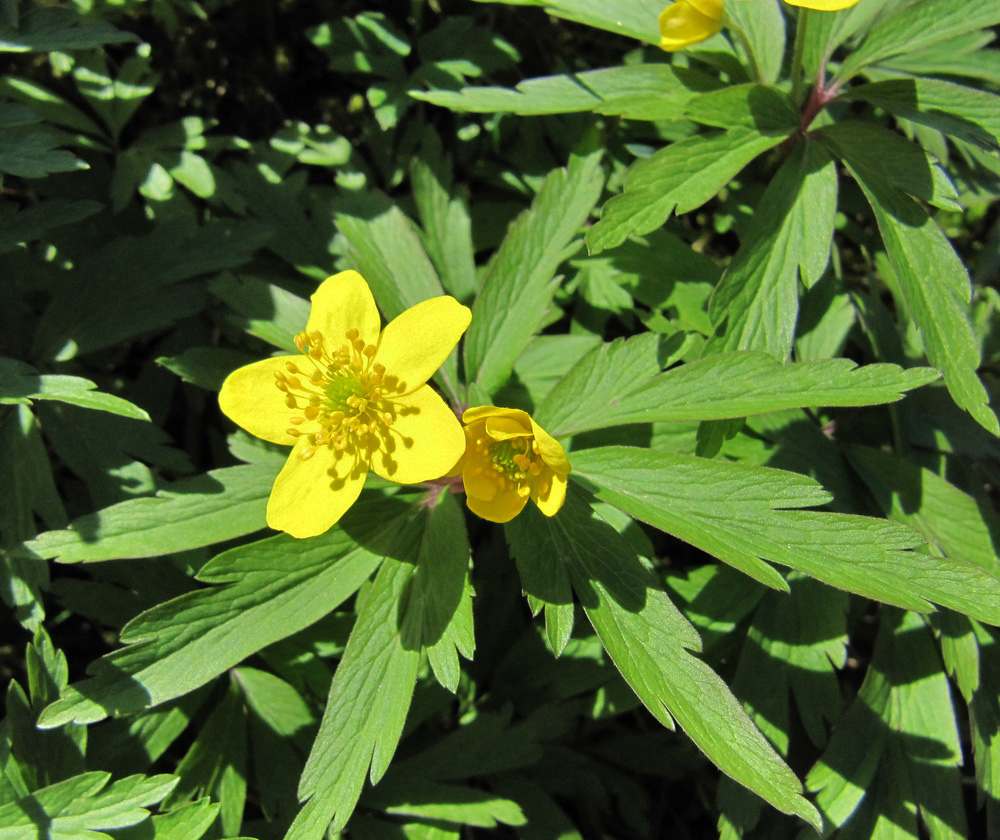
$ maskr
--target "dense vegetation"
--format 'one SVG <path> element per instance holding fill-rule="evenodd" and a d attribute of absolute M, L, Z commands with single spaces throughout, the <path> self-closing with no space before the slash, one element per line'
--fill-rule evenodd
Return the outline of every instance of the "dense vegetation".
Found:
<path fill-rule="evenodd" d="M 991 405 L 1000 371 L 1000 5 L 994 0 L 860 0 L 834 12 L 773 0 L 677 0 L 677 14 L 705 17 L 704 31 L 665 52 L 656 20 L 667 0 L 412 0 L 407 5 L 341 0 L 2 0 L 0 7 L 0 594 L 7 605 L 0 667 L 10 684 L 0 736 L 0 839 L 315 840 L 339 831 L 362 840 L 637 838 L 1000 838 L 1000 426 Z M 332 458 L 374 435 L 368 482 L 341 519 L 299 486 L 309 537 L 267 508 L 276 475 L 306 475 L 297 432 L 259 430 L 254 391 L 219 405 L 222 383 L 319 348 L 314 319 L 342 317 L 347 285 L 372 291 L 385 330 L 353 333 L 359 366 L 390 359 L 388 323 L 406 323 L 406 345 L 457 348 L 428 382 L 458 417 L 466 412 L 470 448 L 452 470 L 441 466 L 464 436 L 407 422 L 406 387 L 365 415 L 392 388 L 375 365 L 345 401 L 321 369 L 317 401 L 284 374 L 259 393 L 261 419 L 289 407 L 329 419 L 309 445 Z M 390 436 L 424 451 L 429 481 L 395 482 Z M 494 492 L 520 492 L 508 518 Z M 398 368 L 428 379 L 441 363 Z"/>

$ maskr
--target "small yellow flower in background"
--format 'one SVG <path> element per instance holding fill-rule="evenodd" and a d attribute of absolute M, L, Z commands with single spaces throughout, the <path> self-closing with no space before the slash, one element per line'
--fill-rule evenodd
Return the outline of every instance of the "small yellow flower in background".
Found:
<path fill-rule="evenodd" d="M 668 51 L 679 50 L 705 40 L 719 32 L 723 24 L 723 0 L 676 0 L 661 12 L 658 19 L 661 38 L 659 47 Z M 822 11 L 834 11 L 851 7 L 860 0 L 784 0 L 791 5 Z"/>
<path fill-rule="evenodd" d="M 661 12 L 658 19 L 661 38 L 660 47 L 665 50 L 679 50 L 704 40 L 719 32 L 722 26 L 723 10 L 723 0 L 677 0 Z"/>
<path fill-rule="evenodd" d="M 448 295 L 429 299 L 405 311 L 382 330 L 378 310 L 366 281 L 355 271 L 344 271 L 325 280 L 314 293 L 306 330 L 293 339 L 302 355 L 274 357 L 239 368 L 225 379 L 218 399 L 223 412 L 244 429 L 263 440 L 294 446 L 284 467 L 275 480 L 267 506 L 267 525 L 299 538 L 320 535 L 337 522 L 359 496 L 369 469 L 382 477 L 405 485 L 442 477 L 461 456 L 466 442 L 459 420 L 438 394 L 425 384 L 451 352 L 471 321 L 471 311 Z"/>
<path fill-rule="evenodd" d="M 566 492 L 566 477 L 571 470 L 564 448 L 532 419 L 526 411 L 488 406 L 469 408 L 464 413 L 466 446 L 464 456 L 452 470 L 452 476 L 461 473 L 469 508 L 480 517 L 495 522 L 507 522 L 521 512 L 530 496 L 546 516 L 552 516 L 562 507 Z"/>

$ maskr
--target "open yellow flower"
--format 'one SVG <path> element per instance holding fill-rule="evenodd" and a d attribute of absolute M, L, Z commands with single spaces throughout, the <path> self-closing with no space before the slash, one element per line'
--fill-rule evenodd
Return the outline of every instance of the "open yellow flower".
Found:
<path fill-rule="evenodd" d="M 566 493 L 566 477 L 571 470 L 564 448 L 532 419 L 526 411 L 488 406 L 467 409 L 463 415 L 466 443 L 464 455 L 451 472 L 453 476 L 461 473 L 469 508 L 482 518 L 496 522 L 507 522 L 521 512 L 530 496 L 546 516 L 553 516 L 562 506 Z"/>
<path fill-rule="evenodd" d="M 267 525 L 300 538 L 321 534 L 335 524 L 359 496 L 369 469 L 386 479 L 406 485 L 442 477 L 462 455 L 465 441 L 459 420 L 438 394 L 425 384 L 451 352 L 471 321 L 471 311 L 448 295 L 429 299 L 405 311 L 380 331 L 380 317 L 367 282 L 356 271 L 345 271 L 328 278 L 317 288 L 305 331 L 294 336 L 301 355 L 274 357 L 239 368 L 225 379 L 218 399 L 223 412 L 248 432 L 265 440 L 294 447 L 274 483 L 266 510 Z"/>
<path fill-rule="evenodd" d="M 661 38 L 660 43 L 661 48 L 669 51 L 682 49 L 704 40 L 719 32 L 723 24 L 723 0 L 675 0 L 661 12 L 658 19 Z M 856 4 L 860 0 L 784 0 L 791 5 L 822 11 L 834 11 L 850 7 Z"/>

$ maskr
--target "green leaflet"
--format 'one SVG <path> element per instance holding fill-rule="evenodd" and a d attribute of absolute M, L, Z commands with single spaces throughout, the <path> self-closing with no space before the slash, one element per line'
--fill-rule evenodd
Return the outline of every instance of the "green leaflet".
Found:
<path fill-rule="evenodd" d="M 874 171 L 872 177 L 883 179 L 904 192 L 940 208 L 955 210 L 960 209 L 956 188 L 942 166 L 923 148 L 885 127 L 861 121 L 846 120 L 823 127 L 813 134 L 837 156 L 858 170 Z"/>
<path fill-rule="evenodd" d="M 989 150 L 995 150 L 1000 144 L 1000 95 L 938 79 L 909 78 L 888 80 L 859 86 L 845 93 L 842 98 L 868 102 L 891 113 L 895 116 L 930 127 Z M 871 154 L 882 162 L 885 158 L 872 149 Z"/>
<path fill-rule="evenodd" d="M 309 301 L 259 277 L 242 273 L 238 276 L 227 271 L 209 283 L 210 292 L 233 309 L 233 315 L 226 318 L 248 333 L 262 339 L 277 348 L 292 354 L 300 352 L 294 343 L 294 335 L 305 329 L 310 309 Z"/>
<path fill-rule="evenodd" d="M 895 365 L 877 364 L 859 367 L 845 358 L 783 364 L 764 352 L 744 351 L 716 354 L 660 373 L 657 337 L 649 334 L 600 345 L 583 358 L 549 393 L 536 413 L 536 420 L 551 434 L 560 437 L 626 423 L 730 419 L 798 407 L 877 404 L 899 400 L 905 392 L 938 379 L 938 372 L 929 368 L 902 369 Z"/>
<path fill-rule="evenodd" d="M 752 723 L 722 679 L 690 651 L 700 650 L 700 639 L 623 538 L 590 509 L 575 489 L 556 518 L 546 519 L 532 507 L 506 526 L 513 552 L 527 562 L 536 554 L 547 555 L 566 565 L 576 594 L 611 658 L 649 711 L 665 726 L 672 727 L 675 718 L 691 738 L 720 769 L 783 812 L 796 815 L 818 828 L 818 815 L 801 794 L 801 784 Z"/>
<path fill-rule="evenodd" d="M 883 613 L 874 656 L 857 698 L 836 728 L 826 751 L 807 777 L 807 788 L 817 793 L 817 802 L 829 826 L 841 826 L 848 822 L 858 837 L 871 836 L 880 814 L 892 814 L 899 828 L 917 837 L 916 810 L 933 838 L 959 840 L 967 836 L 958 768 L 963 760 L 947 677 L 940 670 L 932 636 L 922 616 L 890 610 Z"/>
<path fill-rule="evenodd" d="M 689 100 L 698 94 L 718 87 L 718 82 L 708 75 L 696 70 L 664 64 L 641 64 L 586 71 L 569 75 L 549 76 L 522 81 L 513 89 L 497 87 L 465 87 L 458 91 L 410 91 L 414 98 L 457 111 L 484 113 L 508 112 L 522 115 L 564 113 L 587 111 L 608 115 L 621 115 L 627 119 L 680 119 Z"/>
<path fill-rule="evenodd" d="M 127 827 L 149 818 L 149 807 L 161 801 L 178 781 L 178 777 L 164 774 L 150 777 L 131 776 L 106 786 L 111 774 L 100 772 L 88 772 L 43 788 L 25 797 L 0 807 L 0 836 L 5 840 L 34 840 L 39 837 L 39 825 L 45 825 L 45 836 L 51 840 L 77 840 L 88 836 L 89 832 Z"/>
<path fill-rule="evenodd" d="M 492 394 L 506 382 L 516 361 L 544 320 L 559 280 L 554 275 L 561 262 L 578 250 L 580 243 L 574 238 L 599 197 L 603 182 L 599 152 L 584 157 L 573 156 L 567 169 L 556 169 L 546 178 L 531 207 L 516 219 L 486 270 L 481 291 L 473 306 L 473 318 L 465 340 L 465 364 L 468 380 L 486 394 Z"/>
<path fill-rule="evenodd" d="M 785 19 L 778 0 L 757 1 L 750 5 L 739 3 L 726 3 L 725 13 L 727 21 L 733 31 L 739 33 L 739 43 L 748 53 L 753 78 L 765 83 L 773 83 L 778 79 L 785 51 Z"/>
<path fill-rule="evenodd" d="M 122 398 L 94 390 L 98 386 L 89 380 L 80 377 L 58 374 L 39 374 L 29 365 L 14 359 L 0 357 L 0 404 L 30 404 L 31 400 L 54 400 L 149 422 L 149 416 L 145 410 Z"/>
<path fill-rule="evenodd" d="M 455 498 L 446 495 L 433 509 L 422 511 L 393 536 L 380 572 L 358 606 L 358 617 L 333 681 L 322 721 L 299 784 L 299 797 L 307 801 L 286 835 L 286 840 L 320 840 L 331 823 L 333 832 L 344 827 L 358 800 L 367 774 L 374 785 L 385 773 L 401 735 L 414 688 L 421 649 L 443 642 L 464 651 L 471 642 L 471 621 L 466 622 L 453 583 L 462 584 L 470 553 Z M 444 657 L 455 657 L 449 650 Z"/>
<path fill-rule="evenodd" d="M 617 0 L 612 4 L 599 0 L 478 0 L 478 2 L 504 2 L 510 5 L 541 6 L 550 14 L 653 44 L 659 44 L 659 34 L 656 22 L 663 5 L 662 0 Z"/>
<path fill-rule="evenodd" d="M 988 396 L 976 373 L 980 360 L 979 342 L 969 321 L 968 308 L 971 292 L 967 271 L 948 240 L 937 225 L 918 204 L 880 176 L 875 166 L 854 169 L 850 161 L 845 161 L 871 204 L 891 264 L 906 304 L 922 335 L 928 360 L 943 371 L 946 384 L 956 403 L 971 414 L 983 427 L 994 434 L 1000 434 L 1000 424 L 988 404 Z"/>
<path fill-rule="evenodd" d="M 381 563 L 383 541 L 397 529 L 408 506 L 394 500 L 378 500 L 369 505 L 356 505 L 339 526 L 307 542 L 282 535 L 221 553 L 202 569 L 199 576 L 204 582 L 228 585 L 197 590 L 165 602 L 139 616 L 122 631 L 121 640 L 128 646 L 94 662 L 91 678 L 64 691 L 62 697 L 42 714 L 43 726 L 56 726 L 68 721 L 89 722 L 161 703 L 191 691 L 261 649 L 312 624 L 350 597 Z"/>
<path fill-rule="evenodd" d="M 717 336 L 709 342 L 709 348 L 716 351 L 742 349 L 765 350 L 781 358 L 787 358 L 791 352 L 798 309 L 798 278 L 809 288 L 819 281 L 828 264 L 837 202 L 837 175 L 831 156 L 820 146 L 808 140 L 799 144 L 767 187 L 740 247 L 715 290 L 709 304 L 709 313 L 717 329 Z"/>
<path fill-rule="evenodd" d="M 932 611 L 931 601 L 994 624 L 1000 623 L 1000 580 L 979 567 L 958 559 L 938 557 L 910 550 L 922 544 L 923 538 L 905 525 L 868 517 L 790 509 L 824 504 L 830 497 L 814 481 L 804 476 L 773 469 L 625 447 L 605 447 L 572 453 L 573 475 L 594 487 L 597 497 L 716 556 L 771 587 L 787 591 L 787 582 L 766 560 L 784 565 L 839 588 L 911 610 Z"/>
<path fill-rule="evenodd" d="M 124 558 L 159 556 L 219 542 L 263 529 L 266 500 L 280 465 L 266 462 L 224 468 L 175 482 L 154 496 L 126 501 L 76 519 L 66 529 L 45 532 L 26 544 L 24 548 L 34 556 L 66 563 L 93 562 Z"/>
<path fill-rule="evenodd" d="M 878 22 L 869 32 L 859 48 L 850 54 L 840 67 L 834 79 L 846 81 L 866 67 L 895 56 L 919 50 L 968 32 L 1000 24 L 1000 7 L 992 0 L 965 0 L 959 5 L 950 0 L 918 0 L 918 2 L 901 4 L 894 14 Z"/>
<path fill-rule="evenodd" d="M 586 241 L 590 253 L 594 254 L 621 244 L 629 235 L 647 233 L 659 227 L 674 213 L 685 213 L 702 205 L 716 194 L 754 158 L 781 142 L 785 134 L 761 134 L 754 129 L 738 126 L 727 131 L 693 136 L 672 144 L 632 165 L 625 182 L 624 192 L 608 201 L 602 209 L 602 218 L 587 232 Z"/>

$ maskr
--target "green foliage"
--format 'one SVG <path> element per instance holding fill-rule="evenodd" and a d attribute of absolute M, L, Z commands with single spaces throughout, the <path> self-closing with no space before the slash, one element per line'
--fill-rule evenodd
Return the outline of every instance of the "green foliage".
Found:
<path fill-rule="evenodd" d="M 0 596 L 9 608 L 2 662 L 9 681 L 0 733 L 0 838 L 7 840 L 318 840 L 341 830 L 356 838 L 778 837 L 1000 839 L 1000 423 L 997 418 L 1000 155 L 1000 8 L 995 0 L 864 0 L 835 13 L 774 0 L 726 0 L 723 31 L 678 53 L 660 51 L 656 18 L 668 0 L 500 0 L 328 5 L 294 0 L 272 7 L 243 0 L 87 0 L 43 5 L 0 1 L 0 287 Z M 365 275 L 385 322 L 432 296 L 453 295 L 474 313 L 463 344 L 430 380 L 454 411 L 488 403 L 525 410 L 566 449 L 571 467 L 566 503 L 549 518 L 533 503 L 503 527 L 466 511 L 460 477 L 405 487 L 371 476 L 357 504 L 327 533 L 304 540 L 264 532 L 267 500 L 288 449 L 233 430 L 216 397 L 230 371 L 270 355 L 294 354 L 319 281 L 346 268 Z"/>

